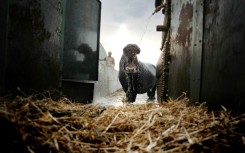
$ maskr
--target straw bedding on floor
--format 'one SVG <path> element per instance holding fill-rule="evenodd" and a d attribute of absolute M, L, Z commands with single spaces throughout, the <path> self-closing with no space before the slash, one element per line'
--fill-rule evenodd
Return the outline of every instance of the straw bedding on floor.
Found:
<path fill-rule="evenodd" d="M 52 98 L 46 98 L 39 100 L 31 96 L 26 98 L 19 97 L 12 100 L 8 100 L 1 98 L 0 113 L 0 122 L 1 140 L 2 148 L 9 149 L 9 152 L 29 152 L 33 153 L 56 152 L 70 152 L 74 153 L 87 152 L 216 152 L 245 152 L 245 127 L 245 114 L 237 114 L 223 107 L 218 111 L 209 111 L 204 103 L 196 105 L 190 104 L 188 99 L 184 96 L 174 100 L 170 99 L 164 103 L 149 102 L 145 104 L 135 105 L 125 104 L 121 107 L 103 107 L 87 104 L 75 103 L 64 97 L 58 100 L 52 100 Z"/>

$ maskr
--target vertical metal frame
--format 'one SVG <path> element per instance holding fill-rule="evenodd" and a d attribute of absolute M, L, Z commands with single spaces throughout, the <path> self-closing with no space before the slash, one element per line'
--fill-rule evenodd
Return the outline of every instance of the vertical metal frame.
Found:
<path fill-rule="evenodd" d="M 192 48 L 191 53 L 192 57 L 191 62 L 191 70 L 190 79 L 191 77 L 190 84 L 190 95 L 191 101 L 195 102 L 200 101 L 201 79 L 202 60 L 203 40 L 203 32 L 204 12 L 204 0 L 195 0 L 193 6 L 193 21 L 192 44 Z"/>

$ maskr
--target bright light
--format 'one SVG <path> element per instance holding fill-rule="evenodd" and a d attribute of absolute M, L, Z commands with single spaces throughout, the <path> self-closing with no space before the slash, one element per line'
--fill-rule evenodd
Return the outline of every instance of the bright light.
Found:
<path fill-rule="evenodd" d="M 128 44 L 136 44 L 141 40 L 140 36 L 135 35 L 135 32 L 131 31 L 128 28 L 126 24 L 122 24 L 118 26 L 118 28 L 114 31 L 113 31 L 109 34 L 104 36 L 101 40 L 101 42 L 107 52 L 111 51 L 112 55 L 115 59 L 115 69 L 119 70 L 119 63 L 122 53 L 124 47 Z M 141 61 L 150 63 L 155 64 L 157 63 L 158 58 L 160 54 L 161 53 L 159 49 L 160 47 L 160 40 L 161 36 L 159 34 L 159 38 L 158 41 L 151 39 L 151 37 L 146 33 L 143 38 L 141 42 L 138 44 L 141 49 L 141 52 L 139 56 L 138 56 Z"/>
<path fill-rule="evenodd" d="M 133 36 L 125 24 L 121 24 L 115 32 L 114 30 L 114 33 L 109 36 L 111 37 L 106 36 L 106 39 L 104 36 L 104 38 L 101 42 L 107 52 L 110 51 L 112 52 L 112 55 L 115 59 L 115 69 L 119 70 L 119 63 L 122 53 L 123 48 L 129 43 L 135 43 L 135 39 L 138 39 L 134 36 Z"/>

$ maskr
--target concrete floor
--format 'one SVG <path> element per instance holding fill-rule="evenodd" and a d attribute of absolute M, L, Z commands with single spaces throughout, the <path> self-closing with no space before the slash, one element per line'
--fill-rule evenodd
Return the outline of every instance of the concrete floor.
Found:
<path fill-rule="evenodd" d="M 105 97 L 99 99 L 93 102 L 94 105 L 107 106 L 117 106 L 115 107 L 123 106 L 123 100 L 125 96 L 125 94 L 123 90 L 121 89 Z M 148 98 L 147 93 L 143 94 L 137 94 L 136 100 L 133 104 L 137 105 L 138 104 L 142 104 L 146 103 Z M 157 102 L 157 99 L 155 99 L 154 102 Z"/>

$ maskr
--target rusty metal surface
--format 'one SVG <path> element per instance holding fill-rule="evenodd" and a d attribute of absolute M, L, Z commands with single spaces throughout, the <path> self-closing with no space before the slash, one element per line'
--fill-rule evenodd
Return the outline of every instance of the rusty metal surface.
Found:
<path fill-rule="evenodd" d="M 224 105 L 233 108 L 239 109 L 245 111 L 245 73 L 244 69 L 245 63 L 245 7 L 245 1 L 243 0 L 229 1 L 231 0 L 207 0 L 205 4 L 205 16 L 204 39 L 203 61 L 202 74 L 201 101 L 207 101 L 208 104 L 213 107 L 219 107 L 219 105 Z"/>
<path fill-rule="evenodd" d="M 175 98 L 179 97 L 185 91 L 192 101 L 199 101 L 200 90 L 201 72 L 202 45 L 203 31 L 203 0 L 198 0 L 194 1 L 188 0 L 172 0 L 171 28 L 171 48 L 170 52 L 171 56 L 171 60 L 169 76 L 169 96 Z"/>
<path fill-rule="evenodd" d="M 171 20 L 171 48 L 170 52 L 171 58 L 171 63 L 169 67 L 169 96 L 175 98 L 176 98 L 182 94 L 182 92 L 188 91 L 188 95 L 189 95 L 190 85 L 190 71 L 191 61 L 192 37 L 193 25 L 192 27 L 193 13 L 193 2 L 190 0 L 172 0 L 172 6 L 171 11 L 172 9 Z"/>
<path fill-rule="evenodd" d="M 212 108 L 218 108 L 222 105 L 239 110 L 245 111 L 245 78 L 245 72 L 243 68 L 245 65 L 245 13 L 245 1 L 241 0 L 236 1 L 222 0 L 212 1 L 214 0 L 198 0 L 194 1 L 190 0 L 172 0 L 171 29 L 171 48 L 170 52 L 171 56 L 171 61 L 169 71 L 169 96 L 175 98 L 176 98 L 186 91 L 192 102 L 200 101 L 201 102 L 206 102 Z"/>

